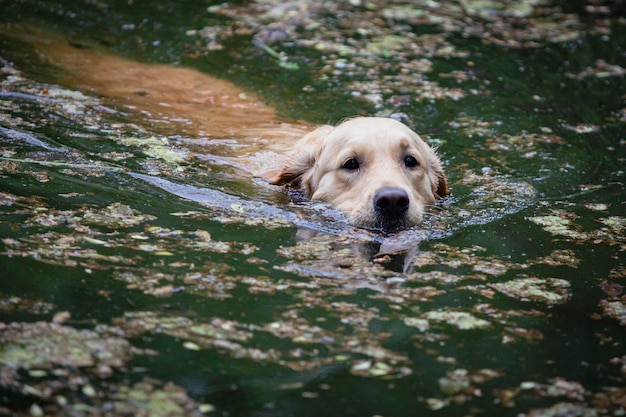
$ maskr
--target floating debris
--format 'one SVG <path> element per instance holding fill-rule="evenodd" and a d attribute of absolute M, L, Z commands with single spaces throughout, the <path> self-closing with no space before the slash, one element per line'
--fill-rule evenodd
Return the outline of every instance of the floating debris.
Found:
<path fill-rule="evenodd" d="M 478 318 L 468 312 L 458 311 L 430 311 L 421 316 L 430 321 L 441 322 L 453 326 L 461 330 L 483 329 L 491 327 L 491 323 L 486 320 Z"/>
<path fill-rule="evenodd" d="M 602 309 L 604 315 L 610 318 L 617 320 L 622 326 L 626 326 L 626 303 L 624 299 L 616 301 L 601 300 L 599 305 Z"/>
<path fill-rule="evenodd" d="M 547 278 L 525 277 L 503 282 L 489 284 L 489 286 L 506 295 L 522 301 L 533 301 L 542 302 L 550 305 L 563 303 L 567 301 L 570 295 L 571 284 L 566 280 L 554 278 Z"/>
<path fill-rule="evenodd" d="M 125 204 L 119 203 L 114 203 L 101 210 L 94 210 L 87 208 L 81 213 L 82 215 L 81 223 L 90 224 L 101 226 L 117 228 L 123 227 L 122 228 L 135 226 L 144 222 L 156 219 L 156 216 L 143 214 Z"/>
<path fill-rule="evenodd" d="M 54 323 L 38 322 L 36 323 L 14 323 L 4 327 L 0 335 L 0 364 L 28 370 L 33 369 L 45 369 L 52 370 L 58 367 L 71 367 L 75 368 L 88 367 L 92 368 L 101 365 L 105 365 L 113 367 L 121 367 L 130 359 L 129 344 L 125 339 L 117 338 L 107 338 L 96 332 L 87 330 L 79 330 Z"/>
<path fill-rule="evenodd" d="M 261 402 L 237 401 L 252 390 L 261 398 L 280 389 L 287 404 L 294 398 L 311 404 L 338 390 L 337 381 L 376 378 L 390 390 L 413 390 L 406 400 L 435 411 L 451 406 L 471 414 L 514 410 L 519 415 L 586 415 L 623 413 L 625 359 L 619 354 L 590 359 L 577 352 L 578 365 L 602 370 L 592 387 L 558 376 L 568 365 L 545 354 L 565 329 L 553 326 L 569 310 L 553 306 L 566 303 L 580 291 L 590 290 L 586 307 L 602 325 L 586 343 L 594 351 L 616 352 L 622 340 L 610 329 L 624 325 L 623 265 L 607 265 L 604 276 L 592 276 L 583 283 L 573 278 L 589 270 L 591 251 L 615 262 L 624 250 L 626 223 L 617 203 L 623 172 L 614 172 L 605 183 L 580 186 L 580 196 L 547 199 L 553 184 L 543 172 L 574 172 L 583 168 L 559 155 L 617 128 L 566 118 L 553 127 L 543 111 L 556 111 L 550 91 L 525 91 L 485 64 L 476 44 L 496 45 L 494 51 L 549 46 L 553 50 L 585 49 L 597 34 L 608 37 L 623 30 L 621 19 L 604 19 L 601 3 L 584 6 L 595 10 L 592 26 L 560 5 L 539 0 L 512 2 L 462 0 L 454 3 L 423 1 L 388 4 L 357 0 L 323 3 L 262 1 L 212 5 L 208 12 L 226 16 L 213 27 L 186 30 L 191 49 L 223 50 L 233 37 L 261 40 L 279 73 L 297 63 L 311 78 L 304 95 L 345 94 L 361 111 L 389 115 L 426 130 L 441 125 L 445 132 L 423 136 L 431 143 L 451 146 L 446 168 L 455 194 L 429 210 L 423 226 L 389 236 L 353 228 L 323 206 L 275 199 L 264 187 L 241 178 L 211 159 L 193 160 L 193 146 L 155 132 L 149 124 L 109 121 L 116 112 L 94 97 L 29 81 L 3 62 L 0 101 L 3 143 L 0 174 L 12 187 L 0 193 L 3 257 L 19 266 L 59 271 L 54 286 L 77 288 L 107 304 L 106 325 L 61 300 L 58 306 L 40 297 L 52 283 L 41 273 L 36 299 L 22 298 L 24 283 L 18 282 L 20 297 L 0 295 L 0 311 L 8 318 L 46 315 L 53 323 L 0 323 L 0 389 L 20 396 L 20 412 L 33 415 L 192 415 L 233 412 L 223 398 L 235 398 L 238 407 L 253 407 Z M 567 83 L 619 83 L 624 69 L 609 60 L 590 63 L 582 59 L 563 63 Z M 541 125 L 519 127 L 504 115 L 479 111 L 477 99 L 500 105 L 494 85 L 499 82 Z M 155 378 L 172 358 L 199 358 L 212 380 L 184 380 L 191 390 Z M 508 367 L 535 347 L 546 370 L 521 378 Z M 206 152 L 221 152 L 234 144 L 233 138 L 206 139 Z M 595 120 L 624 121 L 625 110 L 604 109 Z M 253 381 L 236 386 L 242 368 L 256 369 Z M 132 355 L 145 355 L 147 366 L 127 369 Z M 267 402 L 255 413 L 280 413 L 279 402 Z M 449 132 L 468 139 L 469 148 L 444 136 Z M 524 58 L 511 63 L 522 73 L 531 70 Z M 484 231 L 507 234 L 503 247 Z M 198 404 L 196 398 L 220 398 L 220 405 Z M 474 368 L 486 357 L 498 370 Z M 267 59 L 263 52 L 252 49 L 253 60 Z M 508 235 L 511 223 L 522 237 Z M 220 389 L 232 390 L 234 397 L 222 396 Z M 21 110 L 24 101 L 37 111 Z M 617 141 L 606 146 L 620 153 Z M 124 24 L 123 30 L 136 30 L 135 24 Z M 90 140 L 100 148 L 85 150 Z M 448 107 L 461 100 L 464 108 Z M 41 113 L 40 120 L 23 116 Z M 498 384 L 481 384 L 502 377 Z"/>

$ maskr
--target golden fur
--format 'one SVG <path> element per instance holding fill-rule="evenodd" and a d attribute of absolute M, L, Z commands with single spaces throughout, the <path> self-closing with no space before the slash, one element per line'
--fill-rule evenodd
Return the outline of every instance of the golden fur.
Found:
<path fill-rule="evenodd" d="M 272 183 L 279 185 L 287 185 L 301 189 L 308 197 L 330 203 L 345 214 L 349 221 L 356 226 L 392 230 L 413 226 L 421 221 L 425 207 L 434 204 L 436 199 L 449 193 L 441 163 L 434 150 L 423 141 L 418 135 L 403 124 L 392 119 L 377 117 L 359 117 L 347 121 L 335 127 L 323 126 L 305 136 L 297 142 L 291 155 L 280 170 L 269 175 Z"/>

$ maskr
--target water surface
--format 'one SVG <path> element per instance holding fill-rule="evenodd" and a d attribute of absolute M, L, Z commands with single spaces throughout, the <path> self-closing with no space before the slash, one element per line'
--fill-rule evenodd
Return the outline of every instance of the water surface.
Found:
<path fill-rule="evenodd" d="M 309 2 L 207 4 L 202 2 L 25 2 L 5 4 L 1 42 L 2 71 L 0 101 L 0 267 L 0 415 L 149 415 L 296 416 L 521 415 L 622 415 L 625 411 L 624 209 L 625 31 L 620 9 L 611 3 L 519 3 L 505 7 L 493 2 L 413 3 Z M 132 101 L 90 89 L 75 75 L 49 63 L 14 24 L 34 25 L 68 41 L 71 48 L 104 51 L 132 61 L 192 68 L 231 82 L 264 99 L 268 119 L 297 120 L 288 126 L 333 122 L 358 114 L 392 116 L 405 122 L 440 149 L 453 195 L 432 210 L 422 226 L 391 236 L 352 228 L 333 210 L 265 184 L 230 157 L 240 142 L 225 129 L 218 137 L 204 133 L 187 113 L 160 120 Z"/>

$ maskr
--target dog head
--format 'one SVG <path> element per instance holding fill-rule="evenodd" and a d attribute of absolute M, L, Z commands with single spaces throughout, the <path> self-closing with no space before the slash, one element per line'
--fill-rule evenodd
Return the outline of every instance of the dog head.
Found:
<path fill-rule="evenodd" d="M 420 222 L 426 206 L 434 204 L 436 199 L 449 194 L 446 179 L 441 163 L 434 150 L 429 146 L 414 132 L 402 123 L 389 118 L 373 117 L 359 117 L 344 122 L 336 127 L 323 126 L 308 134 L 298 141 L 283 167 L 269 179 L 273 184 L 290 186 L 301 189 L 309 198 L 328 202 L 342 212 L 354 226 L 392 231 L 412 226 Z"/>

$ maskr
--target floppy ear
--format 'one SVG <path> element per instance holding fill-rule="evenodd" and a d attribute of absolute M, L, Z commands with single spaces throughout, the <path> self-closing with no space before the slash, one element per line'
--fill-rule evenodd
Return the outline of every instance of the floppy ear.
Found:
<path fill-rule="evenodd" d="M 291 153 L 281 168 L 277 170 L 269 172 L 262 176 L 266 178 L 274 185 L 285 185 L 297 188 L 302 188 L 309 195 L 311 194 L 310 185 L 305 180 L 311 176 L 306 174 L 312 171 L 321 151 L 324 138 L 335 128 L 326 125 L 318 128 L 302 137 L 295 145 Z"/>
<path fill-rule="evenodd" d="M 429 174 L 433 192 L 436 199 L 445 197 L 450 194 L 447 183 L 447 179 L 442 167 L 441 162 L 439 158 L 433 149 L 431 154 L 430 163 L 430 172 Z"/>

